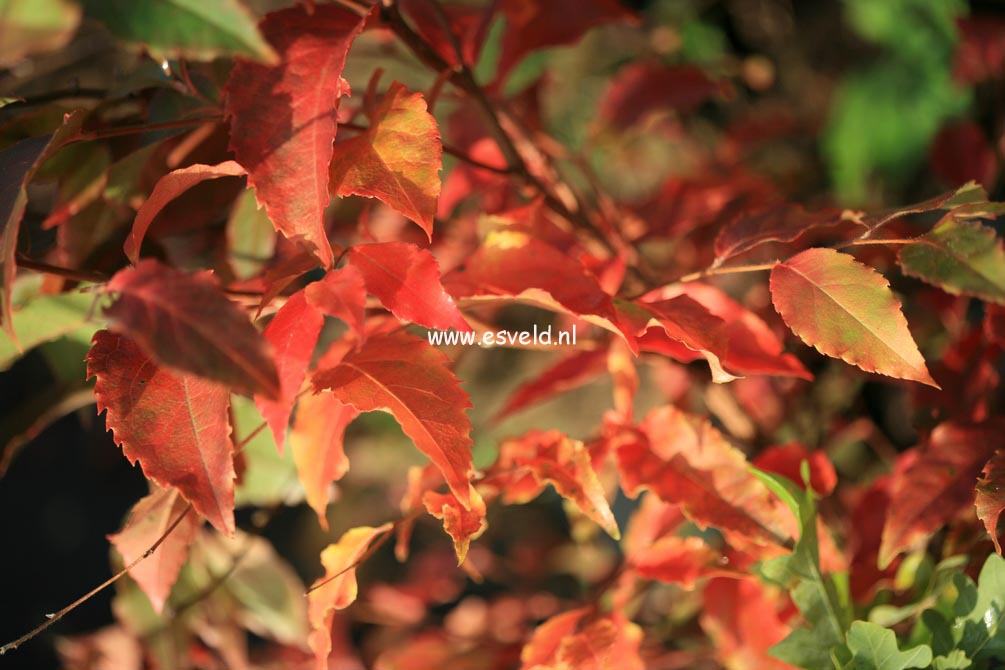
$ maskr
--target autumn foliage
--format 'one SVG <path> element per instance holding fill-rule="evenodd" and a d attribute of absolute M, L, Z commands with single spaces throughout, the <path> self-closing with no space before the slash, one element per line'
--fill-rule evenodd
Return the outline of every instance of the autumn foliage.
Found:
<path fill-rule="evenodd" d="M 1000 380 L 1005 342 L 1005 249 L 1000 238 L 1005 22 L 938 0 L 848 0 L 840 43 L 870 43 L 875 61 L 848 59 L 844 79 L 817 84 L 788 45 L 805 10 L 758 19 L 745 3 L 710 3 L 601 0 L 308 0 L 247 3 L 242 0 L 0 0 L 0 257 L 0 380 L 42 364 L 52 381 L 36 380 L 0 421 L 0 491 L 57 421 L 104 421 L 104 451 L 137 467 L 147 491 L 108 528 L 113 613 L 74 636 L 62 628 L 79 603 L 29 603 L 35 618 L 3 633 L 11 660 L 48 639 L 67 668 L 306 668 L 602 670 L 693 668 L 842 670 L 991 669 L 1005 662 L 1005 570 L 998 525 L 1005 505 L 1005 415 Z M 90 42 L 105 44 L 116 68 L 75 63 L 88 84 L 64 88 L 47 69 Z M 573 342 L 478 346 L 486 332 L 574 331 Z M 825 111 L 793 90 L 797 80 L 831 102 Z M 431 332 L 471 338 L 434 341 Z"/>

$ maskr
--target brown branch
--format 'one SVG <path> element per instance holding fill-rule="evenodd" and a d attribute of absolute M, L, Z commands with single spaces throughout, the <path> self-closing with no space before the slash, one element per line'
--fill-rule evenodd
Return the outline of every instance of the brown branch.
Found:
<path fill-rule="evenodd" d="M 71 280 L 92 283 L 105 283 L 111 278 L 103 273 L 83 270 L 78 270 L 49 264 L 41 261 L 35 260 L 18 253 L 15 264 L 19 267 L 47 274 L 63 277 Z"/>
<path fill-rule="evenodd" d="M 71 141 L 90 141 L 154 131 L 196 126 L 211 122 L 219 122 L 223 117 L 223 113 L 156 123 L 130 125 L 91 131 L 83 131 Z"/>

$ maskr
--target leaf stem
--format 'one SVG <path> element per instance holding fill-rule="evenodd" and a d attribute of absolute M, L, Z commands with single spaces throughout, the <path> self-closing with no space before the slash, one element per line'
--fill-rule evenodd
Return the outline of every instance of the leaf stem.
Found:
<path fill-rule="evenodd" d="M 858 238 L 841 244 L 834 247 L 836 249 L 841 249 L 850 247 L 872 245 L 897 244 L 909 244 L 916 243 L 920 240 L 913 238 L 892 238 L 882 239 Z"/>
<path fill-rule="evenodd" d="M 770 270 L 779 262 L 776 260 L 768 263 L 707 268 L 703 270 L 690 273 L 679 278 L 671 283 L 684 283 L 698 280 L 708 276 L 712 276 L 753 272 Z"/>

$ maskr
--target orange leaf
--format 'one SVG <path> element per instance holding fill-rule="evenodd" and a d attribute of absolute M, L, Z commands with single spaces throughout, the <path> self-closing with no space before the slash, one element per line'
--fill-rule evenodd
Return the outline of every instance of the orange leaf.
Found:
<path fill-rule="evenodd" d="M 341 402 L 364 412 L 381 409 L 390 412 L 419 449 L 440 469 L 451 489 L 465 509 L 472 509 L 479 497 L 469 481 L 472 473 L 471 456 L 470 420 L 464 411 L 471 406 L 469 398 L 449 369 L 449 359 L 425 340 L 403 332 L 371 336 L 360 350 L 349 354 L 335 366 L 317 371 L 312 379 L 315 392 L 327 389 Z"/>
<path fill-rule="evenodd" d="M 290 444 L 299 477 L 305 491 L 307 502 L 317 513 L 320 525 L 327 530 L 326 510 L 329 501 L 328 488 L 331 482 L 341 479 L 348 470 L 349 463 L 344 451 L 344 432 L 349 423 L 359 415 L 359 410 L 342 403 L 330 394 L 323 393 L 315 395 L 306 395 L 300 399 L 290 438 Z"/>
<path fill-rule="evenodd" d="M 873 269 L 834 249 L 812 248 L 774 266 L 771 272 L 770 285 L 773 303 L 787 325 L 805 342 L 826 355 L 841 359 L 866 371 L 920 382 L 937 388 L 912 337 L 898 301 L 885 278 Z"/>
<path fill-rule="evenodd" d="M 470 510 L 464 509 L 452 493 L 443 494 L 428 490 L 423 496 L 423 502 L 429 514 L 443 521 L 445 530 L 452 538 L 459 565 L 464 562 L 471 540 L 480 536 L 486 528 L 486 511 L 484 503 L 479 497 Z"/>
<path fill-rule="evenodd" d="M 593 467 L 589 452 L 580 441 L 571 439 L 558 431 L 533 431 L 517 439 L 506 440 L 499 448 L 499 458 L 489 475 L 498 482 L 506 502 L 525 503 L 538 496 L 547 484 L 551 484 L 560 495 L 575 503 L 577 507 L 615 539 L 620 538 L 618 526 Z"/>
<path fill-rule="evenodd" d="M 174 487 L 221 532 L 234 534 L 234 465 L 228 413 L 230 394 L 226 387 L 197 376 L 157 366 L 130 338 L 103 330 L 96 333 L 87 360 L 88 378 L 96 376 L 95 392 L 99 413 L 107 410 L 106 423 L 131 463 L 139 462 L 146 476 L 164 487 Z"/>
<path fill-rule="evenodd" d="M 702 526 L 713 526 L 725 532 L 733 540 L 761 546 L 786 545 L 797 533 L 795 516 L 748 470 L 748 463 L 742 452 L 733 447 L 705 418 L 687 414 L 670 405 L 651 410 L 641 425 L 643 432 L 637 440 L 627 440 L 616 446 L 623 488 L 631 495 L 643 488 L 648 488 L 666 502 L 679 504 L 686 516 Z"/>
<path fill-rule="evenodd" d="M 129 565 L 147 552 L 150 548 L 179 517 L 187 511 L 188 504 L 176 489 L 161 489 L 152 483 L 151 493 L 136 503 L 120 531 L 107 536 L 121 556 L 125 565 Z M 156 613 L 161 612 L 182 567 L 186 560 L 190 546 L 195 539 L 203 520 L 193 511 L 189 511 L 152 554 L 132 568 L 129 573 L 150 600 Z"/>
<path fill-rule="evenodd" d="M 768 653 L 768 649 L 786 637 L 791 629 L 783 620 L 779 611 L 784 603 L 754 577 L 738 578 L 717 578 L 710 581 L 704 588 L 702 613 L 699 620 L 702 628 L 714 642 L 717 658 L 730 670 L 783 670 L 793 667 L 779 661 Z"/>
<path fill-rule="evenodd" d="M 378 536 L 391 530 L 391 524 L 385 524 L 379 527 L 357 527 L 346 532 L 337 543 L 331 544 L 321 552 L 321 562 L 325 569 L 325 576 L 316 581 L 308 595 L 308 616 L 311 628 L 308 642 L 315 655 L 317 670 L 328 670 L 328 657 L 332 649 L 331 632 L 335 611 L 346 608 L 356 600 L 358 590 L 355 565 L 363 556 L 371 544 Z"/>
<path fill-rule="evenodd" d="M 379 199 L 393 209 L 418 224 L 431 240 L 438 198 L 441 188 L 439 173 L 442 163 L 442 147 L 439 130 L 420 93 L 409 93 L 402 84 L 395 82 L 383 97 L 372 118 L 366 132 L 336 145 L 330 168 L 329 188 L 332 194 L 340 196 L 357 195 Z"/>

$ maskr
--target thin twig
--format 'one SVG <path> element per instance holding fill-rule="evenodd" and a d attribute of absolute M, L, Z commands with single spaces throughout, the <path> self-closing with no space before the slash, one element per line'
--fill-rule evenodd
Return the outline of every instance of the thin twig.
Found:
<path fill-rule="evenodd" d="M 84 131 L 71 141 L 91 141 L 148 132 L 201 125 L 210 122 L 217 122 L 223 119 L 223 113 L 156 123 L 130 125 L 91 131 Z"/>
<path fill-rule="evenodd" d="M 128 565 L 104 582 L 70 604 L 55 613 L 46 615 L 47 621 L 13 641 L 0 647 L 0 657 L 9 651 L 16 650 L 19 646 L 40 634 L 82 604 L 116 582 L 142 561 L 150 556 L 157 550 L 180 523 L 193 509 L 190 502 L 179 515 L 147 550 Z M 267 422 L 263 421 L 247 436 L 234 446 L 234 451 L 238 452 L 242 449 L 258 434 L 268 426 Z"/>
<path fill-rule="evenodd" d="M 111 278 L 103 273 L 91 271 L 81 270 L 52 265 L 41 261 L 35 260 L 18 253 L 15 264 L 19 267 L 47 274 L 58 276 L 77 281 L 92 283 L 105 283 Z"/>
<path fill-rule="evenodd" d="M 154 553 L 187 515 L 193 509 L 190 502 L 186 507 L 151 546 L 148 550 L 107 580 L 70 604 L 55 613 L 46 615 L 47 620 L 34 629 L 11 642 L 0 647 L 0 657 L 9 651 L 16 650 L 19 646 L 32 639 L 60 620 L 67 614 L 103 590 L 117 581 L 142 561 Z"/>

